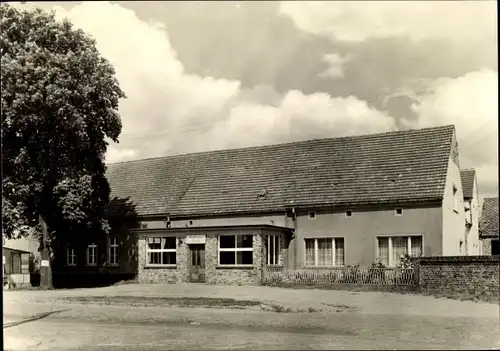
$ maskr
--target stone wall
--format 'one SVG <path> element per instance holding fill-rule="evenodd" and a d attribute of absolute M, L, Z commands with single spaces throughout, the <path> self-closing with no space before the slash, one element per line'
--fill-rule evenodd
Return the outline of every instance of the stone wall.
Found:
<path fill-rule="evenodd" d="M 500 258 L 497 256 L 451 256 L 449 257 L 423 257 L 414 260 L 415 268 L 420 292 L 424 293 L 444 295 L 449 297 L 460 298 L 473 298 L 484 301 L 499 302 L 500 266 Z"/>
<path fill-rule="evenodd" d="M 206 283 L 211 284 L 227 284 L 250 285 L 260 285 L 262 277 L 263 261 L 264 256 L 263 251 L 264 250 L 263 243 L 264 238 L 259 232 L 252 233 L 245 233 L 245 235 L 253 235 L 253 266 L 249 267 L 220 267 L 218 264 L 218 243 L 217 234 L 207 235 L 207 239 L 205 251 L 205 271 Z"/>
<path fill-rule="evenodd" d="M 205 255 L 205 282 L 208 284 L 227 284 L 250 285 L 260 285 L 262 280 L 263 268 L 265 261 L 265 237 L 268 233 L 258 230 L 234 230 L 233 233 L 239 235 L 253 235 L 253 265 L 246 267 L 221 267 L 218 263 L 218 235 L 228 233 L 215 231 L 206 234 Z M 147 267 L 146 241 L 143 236 L 138 239 L 138 281 L 141 283 L 166 283 L 189 282 L 189 272 L 190 266 L 189 257 L 189 247 L 185 242 L 185 235 L 177 235 L 176 240 L 177 246 L 175 267 Z"/>
<path fill-rule="evenodd" d="M 188 246 L 183 239 L 183 236 L 177 236 L 176 241 L 177 248 L 176 253 L 176 267 L 147 267 L 146 240 L 142 237 L 138 239 L 139 260 L 138 261 L 138 279 L 140 283 L 166 283 L 189 282 L 188 261 Z"/>

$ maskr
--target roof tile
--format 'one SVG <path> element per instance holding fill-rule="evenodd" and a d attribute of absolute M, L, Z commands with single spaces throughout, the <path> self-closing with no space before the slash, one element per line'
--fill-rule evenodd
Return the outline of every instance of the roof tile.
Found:
<path fill-rule="evenodd" d="M 473 198 L 473 194 L 474 184 L 476 173 L 474 169 L 468 169 L 464 170 L 460 170 L 462 185 L 464 199 L 469 199 Z"/>
<path fill-rule="evenodd" d="M 490 198 L 485 198 L 483 204 L 479 225 L 480 235 L 484 237 L 485 236 L 499 236 L 499 197 L 492 197 Z"/>
<path fill-rule="evenodd" d="M 403 201 L 420 201 L 441 199 L 443 194 L 454 126 L 446 126 L 433 128 L 338 138 L 321 139 L 274 145 L 180 155 L 111 164 L 108 167 L 107 175 L 111 188 L 111 197 L 128 198 L 134 202 L 138 215 L 206 215 L 225 213 L 256 212 L 283 210 L 291 206 L 343 206 L 353 204 L 368 204 Z M 263 189 L 267 190 L 266 196 L 258 196 Z"/>

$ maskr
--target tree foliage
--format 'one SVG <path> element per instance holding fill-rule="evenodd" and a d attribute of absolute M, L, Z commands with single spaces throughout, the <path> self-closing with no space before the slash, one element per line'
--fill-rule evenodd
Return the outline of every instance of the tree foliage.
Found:
<path fill-rule="evenodd" d="M 57 21 L 54 14 L 39 10 L 21 11 L 2 3 L 0 11 L 2 155 L 3 159 L 2 230 L 5 237 L 16 238 L 40 231 L 40 217 L 44 220 L 52 234 L 51 238 L 71 241 L 78 234 L 97 230 L 105 232 L 109 228 L 104 217 L 110 189 L 105 176 L 106 169 L 104 159 L 108 144 L 105 137 L 117 142 L 121 131 L 121 120 L 118 112 L 119 100 L 125 96 L 118 83 L 113 66 L 100 55 L 92 38 L 74 27 L 68 20 Z"/>

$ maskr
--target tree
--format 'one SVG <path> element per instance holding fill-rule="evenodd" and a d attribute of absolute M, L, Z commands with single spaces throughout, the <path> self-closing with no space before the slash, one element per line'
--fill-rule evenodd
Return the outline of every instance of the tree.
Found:
<path fill-rule="evenodd" d="M 33 234 L 41 238 L 44 227 L 49 230 L 41 242 L 43 249 L 76 241 L 79 235 L 97 231 L 105 232 L 110 229 L 104 217 L 110 190 L 105 174 L 106 168 L 104 159 L 108 144 L 106 137 L 117 143 L 121 130 L 121 121 L 118 111 L 119 99 L 126 96 L 120 88 L 112 65 L 100 55 L 92 38 L 74 27 L 68 20 L 56 21 L 54 12 L 48 13 L 38 9 L 21 11 L 3 3 L 0 7 L 1 94 L 1 123 L 3 168 L 2 221 L 3 237 L 17 238 Z"/>

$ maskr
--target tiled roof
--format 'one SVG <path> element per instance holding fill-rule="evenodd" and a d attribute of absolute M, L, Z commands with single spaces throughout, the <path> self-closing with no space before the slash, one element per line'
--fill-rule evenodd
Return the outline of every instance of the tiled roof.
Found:
<path fill-rule="evenodd" d="M 473 169 L 465 169 L 467 170 L 462 170 L 460 171 L 462 184 L 463 194 L 464 199 L 471 199 L 473 196 L 473 192 L 475 177 L 475 170 Z"/>
<path fill-rule="evenodd" d="M 498 197 L 493 197 L 491 198 L 485 198 L 483 204 L 479 225 L 480 235 L 484 237 L 485 236 L 494 236 L 499 237 L 499 201 Z"/>
<path fill-rule="evenodd" d="M 434 128 L 328 139 L 322 139 L 275 145 L 206 152 L 110 164 L 107 175 L 112 190 L 111 197 L 129 198 L 135 203 L 138 216 L 167 214 L 187 216 L 278 211 L 294 206 L 339 206 L 439 200 L 443 195 L 454 126 L 443 126 Z"/>

